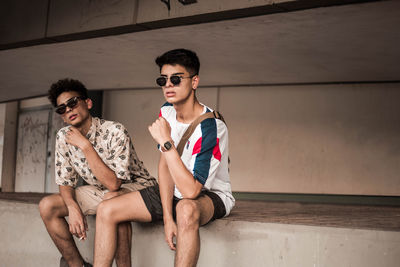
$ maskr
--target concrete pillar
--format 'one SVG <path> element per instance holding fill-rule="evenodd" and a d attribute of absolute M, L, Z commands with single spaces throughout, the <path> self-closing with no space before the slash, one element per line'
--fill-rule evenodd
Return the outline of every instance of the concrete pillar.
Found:
<path fill-rule="evenodd" d="M 0 104 L 0 163 L 2 162 L 3 158 L 3 154 L 4 136 L 4 130 L 5 116 L 5 112 L 6 104 Z M 2 164 L 0 164 L 0 189 L 1 187 L 1 182 Z"/>
<path fill-rule="evenodd" d="M 18 101 L 3 104 L 2 111 L 3 115 L 1 119 L 3 123 L 1 124 L 2 128 L 0 134 L 3 133 L 3 145 L 0 158 L 1 172 L 1 192 L 15 192 L 15 174 L 16 152 L 17 126 Z"/>

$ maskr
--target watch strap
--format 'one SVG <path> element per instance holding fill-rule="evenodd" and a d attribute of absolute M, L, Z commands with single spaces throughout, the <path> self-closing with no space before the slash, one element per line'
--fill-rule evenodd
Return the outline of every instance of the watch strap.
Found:
<path fill-rule="evenodd" d="M 172 147 L 174 142 L 171 140 L 172 141 L 167 141 L 162 145 L 160 145 L 160 148 L 162 152 L 166 152 L 170 150 L 171 150 Z M 168 144 L 169 148 L 165 146 L 167 146 Z"/>

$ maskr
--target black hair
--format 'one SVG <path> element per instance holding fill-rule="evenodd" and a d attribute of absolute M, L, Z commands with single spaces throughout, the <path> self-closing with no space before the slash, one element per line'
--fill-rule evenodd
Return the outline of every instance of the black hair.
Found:
<path fill-rule="evenodd" d="M 63 79 L 61 79 L 57 81 L 58 82 L 52 84 L 48 92 L 48 98 L 54 107 L 58 106 L 57 105 L 57 100 L 58 96 L 62 94 L 64 92 L 68 92 L 73 91 L 79 93 L 79 94 L 82 98 L 86 99 L 88 98 L 88 94 L 87 89 L 83 84 L 83 83 L 78 80 L 71 79 L 67 78 Z"/>
<path fill-rule="evenodd" d="M 161 70 L 162 66 L 167 64 L 170 65 L 180 65 L 186 68 L 186 69 L 190 74 L 191 75 L 197 75 L 199 74 L 200 64 L 199 59 L 196 54 L 195 52 L 185 49 L 175 49 L 164 53 L 164 54 L 156 58 L 155 62 L 159 67 L 161 72 Z"/>

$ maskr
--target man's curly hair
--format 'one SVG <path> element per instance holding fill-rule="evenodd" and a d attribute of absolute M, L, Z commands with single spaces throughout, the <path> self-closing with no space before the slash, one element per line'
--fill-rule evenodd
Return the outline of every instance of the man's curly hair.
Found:
<path fill-rule="evenodd" d="M 87 89 L 79 80 L 70 79 L 68 78 L 64 78 L 66 79 L 61 79 L 57 81 L 58 82 L 52 84 L 48 92 L 48 98 L 54 107 L 58 106 L 57 105 L 57 100 L 58 96 L 62 94 L 64 92 L 68 92 L 73 91 L 79 93 L 79 94 L 82 98 L 86 99 L 88 98 L 88 94 Z"/>

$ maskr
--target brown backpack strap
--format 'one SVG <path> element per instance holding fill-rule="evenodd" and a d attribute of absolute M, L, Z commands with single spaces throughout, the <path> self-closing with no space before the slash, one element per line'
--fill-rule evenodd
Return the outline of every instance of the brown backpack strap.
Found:
<path fill-rule="evenodd" d="M 194 120 L 189 126 L 183 135 L 177 147 L 177 150 L 180 156 L 181 156 L 185 145 L 187 141 L 193 133 L 197 126 L 204 120 L 210 118 L 214 118 L 222 120 L 225 124 L 225 122 L 221 114 L 217 111 L 212 111 L 214 112 L 207 112 L 203 114 Z"/>

